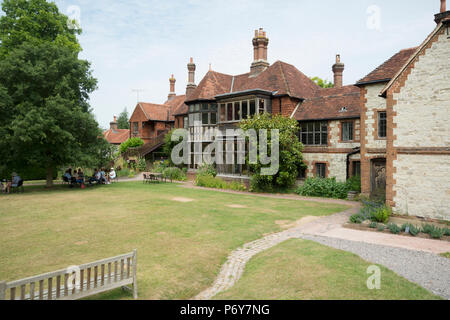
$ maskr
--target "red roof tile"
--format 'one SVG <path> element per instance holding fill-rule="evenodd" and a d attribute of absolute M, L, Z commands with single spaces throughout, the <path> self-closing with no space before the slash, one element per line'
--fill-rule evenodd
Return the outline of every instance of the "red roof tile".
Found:
<path fill-rule="evenodd" d="M 111 130 L 104 131 L 103 134 L 106 140 L 111 144 L 120 144 L 124 142 L 129 138 L 130 134 L 130 130 L 126 129 L 119 129 L 115 130 L 109 129 Z"/>
<path fill-rule="evenodd" d="M 336 88 L 322 89 L 318 91 L 315 97 L 307 99 L 300 105 L 295 114 L 295 119 L 300 121 L 303 120 L 320 120 L 343 119 L 360 118 L 360 89 L 355 86 L 345 86 L 340 88 Z"/>
<path fill-rule="evenodd" d="M 167 105 L 163 105 L 148 103 L 141 102 L 137 104 L 140 105 L 145 115 L 149 121 L 163 121 L 165 122 L 174 120 L 170 113 L 171 108 Z"/>
<path fill-rule="evenodd" d="M 416 51 L 418 47 L 411 48 L 402 50 L 393 56 L 388 60 L 374 70 L 365 77 L 357 82 L 356 85 L 360 85 L 368 83 L 385 81 L 387 82 L 391 80 L 404 65 L 409 59 Z"/>
<path fill-rule="evenodd" d="M 181 115 L 189 113 L 188 112 L 188 106 L 184 103 L 186 99 L 186 95 L 180 95 L 175 97 L 171 100 L 166 101 L 164 104 L 170 107 L 170 111 L 171 117 L 173 117 L 177 115 Z"/>
<path fill-rule="evenodd" d="M 189 101 L 200 100 L 213 100 L 216 96 L 226 94 L 258 89 L 270 91 L 277 95 L 288 95 L 292 97 L 302 99 L 314 96 L 319 89 L 321 88 L 296 68 L 292 65 L 279 61 L 277 61 L 264 71 L 255 77 L 250 77 L 249 73 L 233 76 L 212 71 L 207 73 L 191 96 L 189 97 Z"/>

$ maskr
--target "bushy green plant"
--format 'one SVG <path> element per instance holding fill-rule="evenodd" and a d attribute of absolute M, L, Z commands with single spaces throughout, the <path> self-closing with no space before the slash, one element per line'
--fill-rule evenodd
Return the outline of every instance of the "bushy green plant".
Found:
<path fill-rule="evenodd" d="M 444 231 L 444 235 L 446 236 L 450 236 L 450 228 L 445 228 Z"/>
<path fill-rule="evenodd" d="M 431 238 L 436 239 L 441 239 L 444 235 L 445 231 L 443 230 L 445 229 L 437 228 L 437 227 L 433 229 L 435 230 L 432 230 L 430 234 Z"/>
<path fill-rule="evenodd" d="M 175 167 L 171 167 L 164 169 L 163 172 L 162 171 L 164 177 L 171 180 L 172 181 L 186 181 L 187 179 L 186 174 L 180 168 Z"/>
<path fill-rule="evenodd" d="M 237 182 L 238 181 L 233 181 L 228 184 L 227 188 L 234 191 L 245 191 L 247 190 L 246 186 L 241 183 Z"/>
<path fill-rule="evenodd" d="M 375 210 L 372 215 L 373 219 L 378 222 L 383 223 L 387 223 L 392 213 L 392 210 L 389 208 L 385 206 L 384 206 Z"/>
<path fill-rule="evenodd" d="M 388 229 L 389 229 L 391 233 L 395 234 L 399 234 L 402 230 L 399 226 L 393 223 L 389 223 L 391 224 L 388 224 Z"/>
<path fill-rule="evenodd" d="M 385 230 L 385 226 L 383 224 L 379 224 L 377 228 L 377 230 L 381 232 Z"/>
<path fill-rule="evenodd" d="M 350 222 L 356 224 L 360 224 L 364 221 L 360 214 L 355 214 L 350 217 Z"/>
<path fill-rule="evenodd" d="M 116 171 L 117 177 L 121 178 L 124 177 L 128 177 L 132 174 L 130 169 L 129 169 L 125 167 L 120 170 L 118 170 Z"/>
<path fill-rule="evenodd" d="M 156 173 L 163 173 L 165 169 L 166 169 L 170 167 L 170 162 L 166 160 L 167 161 L 157 161 L 153 163 L 153 167 L 152 171 Z"/>
<path fill-rule="evenodd" d="M 361 178 L 358 174 L 357 176 L 354 176 L 347 180 L 347 183 L 346 181 L 348 191 L 354 191 L 360 193 L 361 193 Z"/>
<path fill-rule="evenodd" d="M 137 167 L 141 172 L 146 170 L 147 168 L 147 164 L 145 158 L 139 158 L 137 165 Z"/>
<path fill-rule="evenodd" d="M 422 231 L 423 233 L 431 235 L 432 232 L 434 231 L 435 227 L 434 225 L 428 224 L 424 224 L 422 227 Z"/>
<path fill-rule="evenodd" d="M 200 175 L 209 175 L 213 177 L 215 177 L 217 176 L 217 172 L 213 165 L 211 164 L 202 164 L 198 169 L 197 174 Z"/>
<path fill-rule="evenodd" d="M 227 187 L 227 183 L 223 180 L 219 178 L 208 175 L 197 175 L 196 180 L 196 185 L 202 187 L 212 188 L 219 189 L 226 189 Z"/>
<path fill-rule="evenodd" d="M 262 169 L 268 166 L 261 163 L 260 156 L 256 164 L 251 163 L 247 154 L 246 162 L 249 166 L 250 173 L 253 178 L 251 182 L 252 186 L 252 191 L 272 191 L 281 188 L 288 188 L 294 185 L 298 176 L 298 173 L 306 167 L 303 161 L 303 145 L 298 138 L 299 126 L 297 121 L 281 115 L 274 115 L 265 113 L 256 115 L 240 122 L 240 129 L 247 131 L 252 129 L 258 132 L 261 130 L 267 130 L 267 140 L 269 157 L 272 147 L 272 130 L 279 130 L 279 170 L 273 175 L 262 175 Z M 256 141 L 250 141 L 252 138 L 246 137 L 248 143 L 255 143 Z"/>
<path fill-rule="evenodd" d="M 141 138 L 137 137 L 134 137 L 130 138 L 126 141 L 120 145 L 120 151 L 121 153 L 125 153 L 129 148 L 136 148 L 141 146 L 144 145 L 144 141 Z"/>
<path fill-rule="evenodd" d="M 417 236 L 420 232 L 420 228 L 417 227 L 413 225 L 410 225 L 409 233 L 413 236 Z"/>
<path fill-rule="evenodd" d="M 348 195 L 348 191 L 347 184 L 343 183 L 337 182 L 335 178 L 328 179 L 314 178 L 307 178 L 303 186 L 298 187 L 297 193 L 302 196 L 320 197 L 342 199 L 346 199 Z"/>
<path fill-rule="evenodd" d="M 375 222 L 371 222 L 369 227 L 373 229 L 376 229 L 378 226 L 379 225 Z"/>

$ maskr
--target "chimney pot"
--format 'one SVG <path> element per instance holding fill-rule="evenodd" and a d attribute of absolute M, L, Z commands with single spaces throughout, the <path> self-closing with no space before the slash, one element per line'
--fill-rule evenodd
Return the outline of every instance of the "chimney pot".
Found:
<path fill-rule="evenodd" d="M 254 60 L 251 66 L 251 77 L 256 76 L 268 68 L 269 66 L 267 59 L 268 53 L 267 55 L 269 40 L 266 33 L 262 28 L 257 29 L 259 30 L 255 30 L 255 36 L 252 42 L 253 44 Z"/>
<path fill-rule="evenodd" d="M 441 0 L 441 4 L 440 13 L 442 13 L 446 12 L 446 0 Z"/>
<path fill-rule="evenodd" d="M 194 92 L 197 87 L 195 83 L 195 78 L 196 64 L 195 66 L 192 56 L 190 59 L 190 62 L 187 67 L 188 67 L 188 83 L 186 89 L 186 96 L 188 97 Z"/>
<path fill-rule="evenodd" d="M 336 57 L 336 62 L 333 66 L 332 68 L 334 75 L 334 86 L 337 88 L 339 88 L 343 86 L 343 74 L 345 67 L 346 66 L 342 63 L 341 62 L 340 54 L 337 54 Z"/>

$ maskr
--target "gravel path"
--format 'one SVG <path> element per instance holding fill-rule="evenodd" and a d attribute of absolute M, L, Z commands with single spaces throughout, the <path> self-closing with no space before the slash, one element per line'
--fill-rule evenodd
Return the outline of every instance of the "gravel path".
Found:
<path fill-rule="evenodd" d="M 306 240 L 311 240 L 330 247 L 354 253 L 367 261 L 385 266 L 399 275 L 427 289 L 433 293 L 446 299 L 450 299 L 450 259 L 445 258 L 428 252 L 409 250 L 405 249 L 346 240 L 317 236 L 303 235 L 299 237 Z"/>

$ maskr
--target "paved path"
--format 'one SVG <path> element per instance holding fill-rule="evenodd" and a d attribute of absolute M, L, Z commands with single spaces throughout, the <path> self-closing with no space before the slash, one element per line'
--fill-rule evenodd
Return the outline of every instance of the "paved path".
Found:
<path fill-rule="evenodd" d="M 311 217 L 307 217 L 297 222 L 296 226 L 281 232 L 273 234 L 247 244 L 231 253 L 212 286 L 196 296 L 193 300 L 207 300 L 212 298 L 216 295 L 233 287 L 242 275 L 246 264 L 252 257 L 289 239 L 298 238 L 310 240 L 332 247 L 355 253 L 367 261 L 385 266 L 409 280 L 418 284 L 436 294 L 450 300 L 450 259 L 440 257 L 435 253 L 450 252 L 450 243 L 436 240 L 420 239 L 361 231 L 353 232 L 358 230 L 343 229 L 342 225 L 348 221 L 349 216 L 357 212 L 359 207 L 355 206 L 347 211 L 323 218 L 315 219 Z"/>

